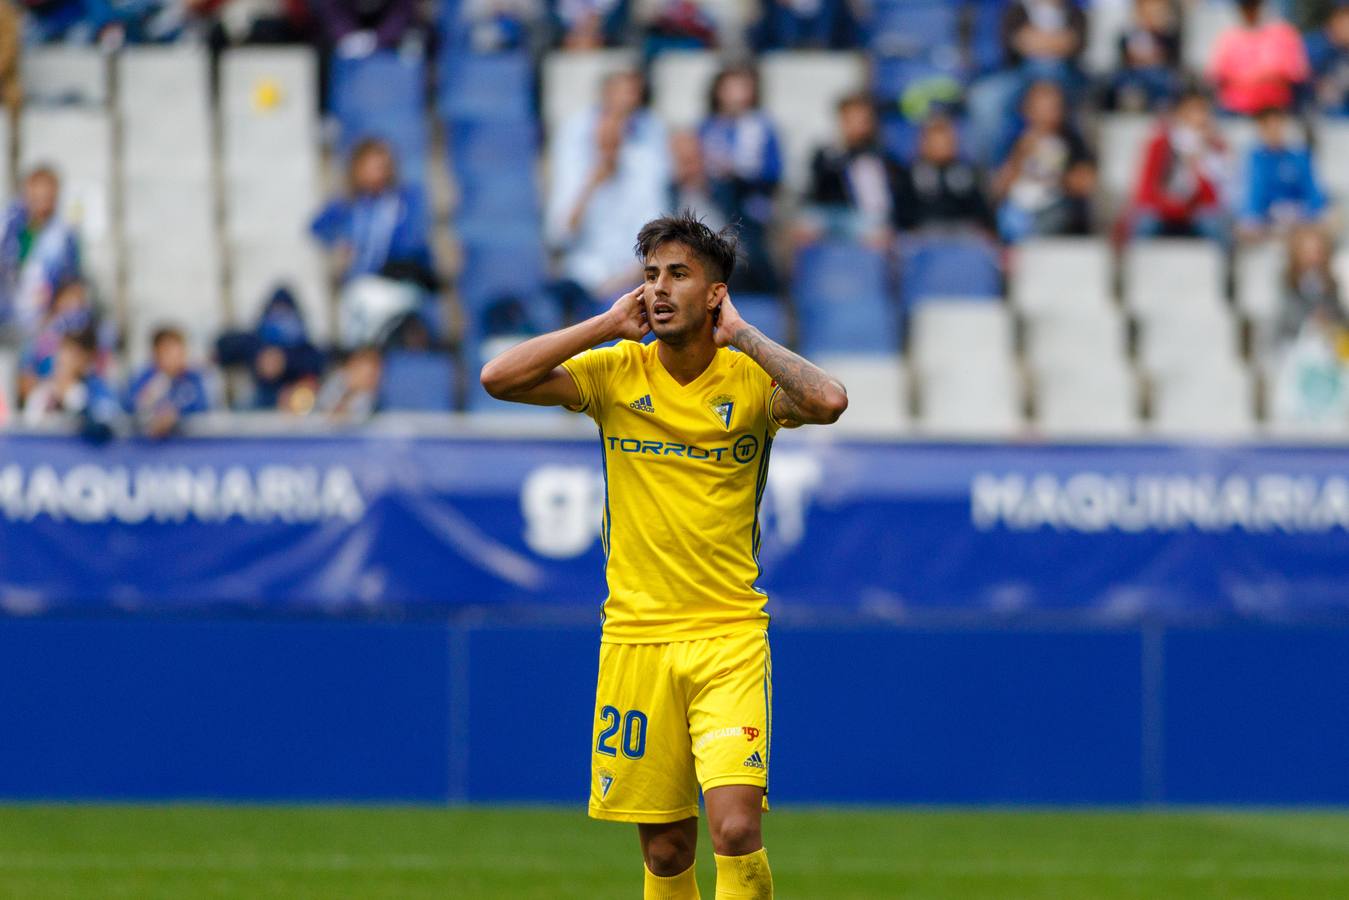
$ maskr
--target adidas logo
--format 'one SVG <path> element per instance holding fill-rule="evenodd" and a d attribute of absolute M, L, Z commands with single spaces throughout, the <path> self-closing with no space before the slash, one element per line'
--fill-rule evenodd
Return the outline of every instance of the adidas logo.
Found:
<path fill-rule="evenodd" d="M 766 768 L 760 751 L 756 751 L 744 761 L 744 767 L 762 769 Z"/>
<path fill-rule="evenodd" d="M 629 404 L 629 407 L 640 412 L 654 413 L 654 407 L 649 394 L 647 394 Z"/>

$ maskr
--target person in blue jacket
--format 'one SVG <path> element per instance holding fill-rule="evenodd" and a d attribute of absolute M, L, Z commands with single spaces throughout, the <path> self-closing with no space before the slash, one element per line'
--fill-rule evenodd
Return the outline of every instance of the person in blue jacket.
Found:
<path fill-rule="evenodd" d="M 1309 148 L 1290 146 L 1287 134 L 1289 124 L 1287 112 L 1271 107 L 1256 115 L 1259 139 L 1249 154 L 1246 176 L 1245 200 L 1241 210 L 1239 226 L 1242 237 L 1248 240 L 1258 239 L 1274 232 L 1283 233 L 1295 225 L 1322 220 L 1329 209 L 1329 201 L 1317 178 Z"/>
<path fill-rule="evenodd" d="M 127 407 L 144 433 L 155 438 L 163 438 L 174 432 L 185 418 L 209 410 L 210 402 L 205 380 L 201 373 L 189 367 L 186 341 L 182 332 L 172 327 L 161 327 L 155 331 L 152 340 L 152 361 L 131 383 L 128 390 Z"/>

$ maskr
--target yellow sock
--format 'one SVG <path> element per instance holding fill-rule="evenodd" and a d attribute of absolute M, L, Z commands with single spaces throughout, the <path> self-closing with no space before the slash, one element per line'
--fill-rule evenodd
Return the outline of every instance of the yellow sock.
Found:
<path fill-rule="evenodd" d="M 643 900 L 701 900 L 696 878 L 696 865 L 692 865 L 679 875 L 667 877 L 658 876 L 644 867 L 645 877 L 644 881 Z"/>
<path fill-rule="evenodd" d="M 724 856 L 714 854 L 717 870 L 715 900 L 773 900 L 773 883 L 765 848 L 752 853 L 740 856 Z"/>

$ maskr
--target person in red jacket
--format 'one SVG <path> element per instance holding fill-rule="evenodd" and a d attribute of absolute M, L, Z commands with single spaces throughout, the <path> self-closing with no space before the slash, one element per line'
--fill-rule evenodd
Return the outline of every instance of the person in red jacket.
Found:
<path fill-rule="evenodd" d="M 1129 231 L 1136 237 L 1167 236 L 1205 237 L 1225 244 L 1229 241 L 1230 227 L 1224 187 L 1228 177 L 1229 158 L 1227 146 L 1214 123 L 1208 99 L 1202 92 L 1190 91 L 1181 97 L 1171 115 L 1163 119 L 1147 146 L 1128 217 Z"/>

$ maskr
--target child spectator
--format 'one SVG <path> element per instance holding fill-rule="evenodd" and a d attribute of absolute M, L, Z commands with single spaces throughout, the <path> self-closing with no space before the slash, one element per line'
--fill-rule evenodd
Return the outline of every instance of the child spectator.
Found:
<path fill-rule="evenodd" d="M 1199 92 L 1188 92 L 1181 98 L 1172 114 L 1161 121 L 1146 148 L 1130 214 L 1130 230 L 1134 236 L 1190 236 L 1205 237 L 1224 244 L 1228 241 L 1228 217 L 1224 203 L 1224 185 L 1228 177 L 1228 152 L 1225 142 L 1213 122 L 1207 97 Z"/>
<path fill-rule="evenodd" d="M 187 345 L 182 332 L 173 327 L 164 327 L 155 331 L 152 340 L 152 361 L 131 383 L 128 388 L 127 407 L 144 433 L 153 438 L 164 438 L 176 431 L 184 418 L 209 410 L 210 404 L 205 381 L 200 372 L 189 368 Z"/>
<path fill-rule="evenodd" d="M 995 175 L 994 194 L 1001 203 L 998 215 L 1000 233 L 1007 242 L 1016 242 L 1032 236 L 1082 234 L 1089 230 L 1089 200 L 1095 184 L 1094 161 L 1083 139 L 1066 120 L 1063 91 L 1054 82 L 1042 81 L 1031 85 L 1023 101 L 1024 127 L 1007 160 Z"/>
<path fill-rule="evenodd" d="M 1309 148 L 1290 146 L 1288 140 L 1289 117 L 1281 108 L 1268 108 L 1257 116 L 1258 140 L 1248 156 L 1246 197 L 1239 225 L 1242 237 L 1250 240 L 1259 239 L 1272 231 L 1283 232 L 1295 224 L 1319 220 L 1328 212 L 1329 202 L 1315 175 Z"/>
<path fill-rule="evenodd" d="M 383 362 L 380 353 L 376 348 L 367 346 L 357 349 L 350 354 L 339 369 L 328 376 L 318 394 L 317 409 L 332 420 L 351 423 L 358 423 L 367 419 L 376 411 L 382 374 Z"/>
<path fill-rule="evenodd" d="M 1307 35 L 1306 44 L 1309 63 L 1313 74 L 1315 101 L 1318 108 L 1325 113 L 1338 116 L 1349 115 L 1349 3 L 1340 2 L 1330 13 L 1323 27 Z"/>
<path fill-rule="evenodd" d="M 112 436 L 113 426 L 120 414 L 120 407 L 112 390 L 94 371 L 94 362 L 97 345 L 96 337 L 91 328 L 63 335 L 50 376 L 39 381 L 30 393 L 24 407 L 24 421 L 31 425 L 40 425 L 60 418 L 76 425 L 79 434 L 87 439 L 101 442 Z"/>
<path fill-rule="evenodd" d="M 58 290 L 35 334 L 25 343 L 20 363 L 19 395 L 24 398 L 36 383 L 50 374 L 62 338 L 68 334 L 92 329 L 99 338 L 96 356 L 95 370 L 101 373 L 106 367 L 108 356 L 116 341 L 116 334 L 107 327 L 100 327 L 97 313 L 90 299 L 87 285 L 81 280 L 71 280 L 62 285 Z"/>
<path fill-rule="evenodd" d="M 249 331 L 226 332 L 217 342 L 217 355 L 221 366 L 246 366 L 249 370 L 254 387 L 250 405 L 257 409 L 282 409 L 293 412 L 307 412 L 311 405 L 323 364 L 323 356 L 309 340 L 302 313 L 294 297 L 285 286 L 276 288 L 261 311 L 256 327 Z M 297 394 L 294 389 L 301 386 L 306 389 Z"/>
<path fill-rule="evenodd" d="M 1349 327 L 1349 317 L 1346 313 L 1339 285 L 1331 267 L 1334 247 L 1330 238 L 1322 228 L 1312 225 L 1301 225 L 1291 231 L 1288 244 L 1288 262 L 1283 281 L 1282 302 L 1278 319 L 1276 338 L 1283 347 L 1294 341 L 1308 321 L 1341 329 Z"/>
<path fill-rule="evenodd" d="M 1180 22 L 1173 0 L 1135 0 L 1133 19 L 1119 37 L 1119 56 L 1118 69 L 1111 84 L 1107 105 L 1115 109 L 1135 111 L 1153 109 L 1175 97 L 1180 84 L 1181 52 Z"/>
<path fill-rule="evenodd" d="M 753 67 L 743 65 L 724 68 L 712 83 L 709 100 L 710 115 L 699 128 L 703 159 L 713 197 L 725 217 L 739 225 L 740 244 L 746 255 L 746 265 L 738 267 L 731 286 L 733 290 L 768 293 L 776 291 L 777 281 L 768 244 L 774 209 L 774 194 L 781 179 L 782 167 L 780 144 L 775 128 L 760 106 L 758 73 Z"/>
<path fill-rule="evenodd" d="M 310 231 L 334 255 L 344 281 L 360 275 L 374 274 L 419 282 L 432 281 L 427 209 L 421 192 L 413 187 L 399 185 L 396 162 L 388 145 L 383 140 L 368 138 L 359 142 L 353 150 L 348 170 L 348 196 L 330 201 L 313 220 Z"/>
<path fill-rule="evenodd" d="M 876 112 L 869 94 L 857 93 L 841 98 L 837 107 L 839 144 L 819 148 L 813 157 L 807 200 L 825 220 L 821 224 L 827 229 L 881 244 L 888 241 L 890 230 L 900 224 L 900 193 L 903 176 L 900 164 L 881 147 Z"/>
<path fill-rule="evenodd" d="M 22 199 L 9 206 L 0 235 L 0 319 L 8 318 L 23 336 L 30 335 L 40 324 L 58 285 L 77 277 L 79 273 L 79 256 L 74 232 L 57 216 L 60 187 L 59 179 L 52 169 L 40 165 L 28 173 L 23 182 Z"/>
<path fill-rule="evenodd" d="M 902 227 L 906 229 L 945 229 L 995 231 L 995 222 L 983 189 L 983 173 L 974 165 L 960 157 L 958 133 L 954 122 L 947 116 L 935 115 L 925 122 L 920 133 L 916 160 L 903 174 L 897 207 Z"/>
<path fill-rule="evenodd" d="M 1307 56 L 1300 34 L 1287 22 L 1263 19 L 1264 0 L 1238 0 L 1240 21 L 1220 34 L 1214 46 L 1207 76 L 1217 86 L 1220 105 L 1229 112 L 1250 115 L 1271 107 L 1287 109 L 1293 105 L 1296 87 L 1308 81 L 1310 73 Z"/>

